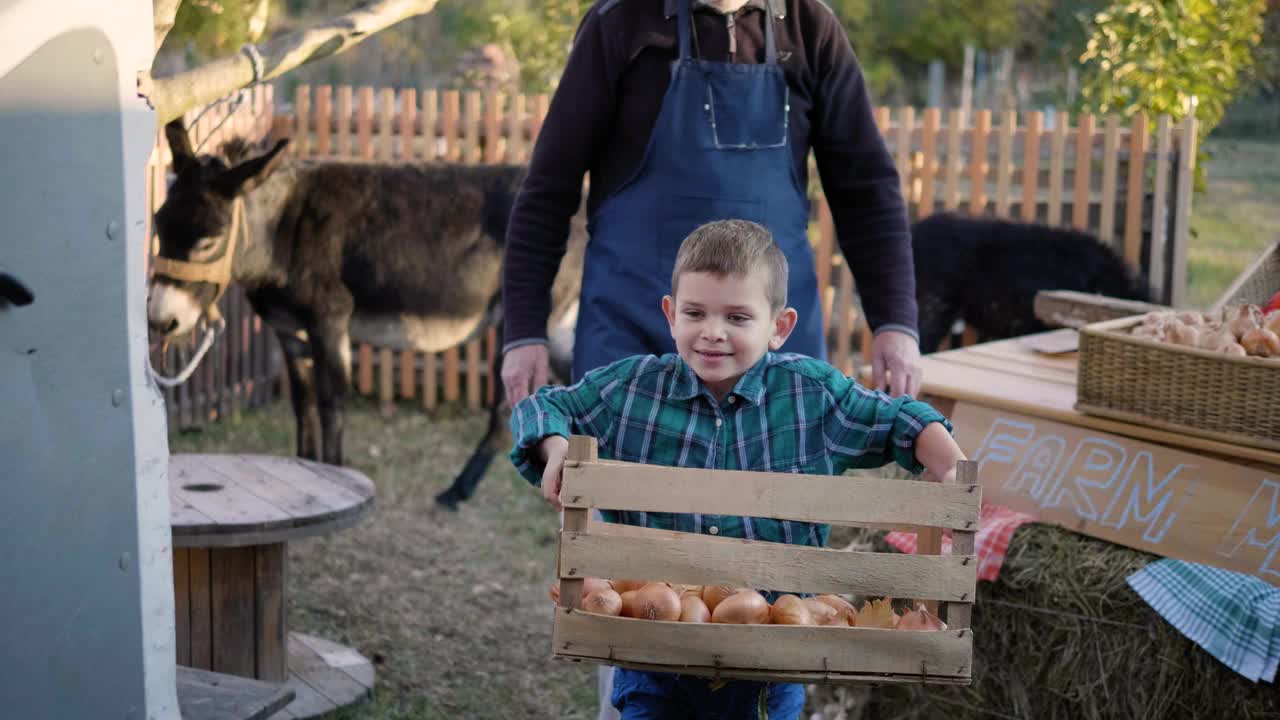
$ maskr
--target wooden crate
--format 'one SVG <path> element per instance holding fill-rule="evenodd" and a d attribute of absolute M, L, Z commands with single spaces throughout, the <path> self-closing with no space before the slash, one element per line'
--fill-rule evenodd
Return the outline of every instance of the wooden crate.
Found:
<path fill-rule="evenodd" d="M 553 650 L 555 657 L 639 669 L 715 677 L 809 683 L 886 682 L 970 684 L 972 676 L 972 633 L 970 619 L 976 584 L 974 545 L 981 493 L 973 461 L 962 462 L 957 485 L 885 479 L 673 468 L 598 460 L 594 439 L 573 437 L 564 471 L 561 499 L 565 507 L 558 563 L 561 592 L 554 619 Z M 949 629 L 935 632 L 839 627 L 676 623 L 597 615 L 577 610 L 584 577 L 627 578 L 750 587 L 809 593 L 850 593 L 940 601 Z M 854 552 L 659 530 L 589 521 L 589 508 L 769 517 L 821 523 L 899 528 L 921 532 L 922 554 Z M 952 554 L 940 555 L 942 529 L 952 531 Z"/>

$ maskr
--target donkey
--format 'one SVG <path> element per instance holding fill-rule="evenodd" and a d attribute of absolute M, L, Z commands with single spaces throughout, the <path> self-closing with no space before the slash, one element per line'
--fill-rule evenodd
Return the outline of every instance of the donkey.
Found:
<path fill-rule="evenodd" d="M 296 424 L 296 452 L 301 457 L 343 465 L 343 414 L 351 383 L 350 348 L 353 340 L 399 350 L 442 351 L 500 325 L 500 291 L 505 233 L 511 205 L 528 169 L 523 166 L 476 166 L 432 163 L 392 165 L 288 157 L 286 138 L 255 157 L 244 142 L 229 142 L 222 157 L 194 154 L 180 120 L 166 126 L 176 177 L 154 219 L 160 247 L 146 305 L 152 334 L 163 340 L 189 333 L 203 314 L 216 319 L 215 303 L 231 281 L 240 284 L 253 308 L 280 338 Z M 580 214 L 573 222 L 566 255 L 554 287 L 550 336 L 553 373 L 567 380 L 586 232 Z M 506 409 L 500 401 L 491 409 L 488 430 L 461 475 L 436 500 L 450 509 L 471 495 L 493 457 L 506 444 Z M 500 352 L 491 376 L 497 398 L 502 398 Z"/>

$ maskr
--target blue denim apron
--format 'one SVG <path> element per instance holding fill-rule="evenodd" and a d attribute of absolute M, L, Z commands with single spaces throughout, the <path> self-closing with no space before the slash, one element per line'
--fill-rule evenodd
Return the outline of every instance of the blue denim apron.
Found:
<path fill-rule="evenodd" d="M 676 351 L 660 306 L 662 297 L 669 292 L 676 253 L 683 239 L 699 225 L 718 219 L 743 219 L 758 222 L 770 230 L 789 262 L 788 304 L 799 312 L 799 323 L 781 351 L 827 358 L 813 254 L 807 239 L 809 203 L 795 171 L 788 131 L 789 90 L 777 54 L 772 16 L 766 16 L 766 61 L 762 64 L 733 64 L 691 58 L 690 0 L 678 1 L 679 58 L 673 62 L 670 83 L 642 161 L 635 175 L 597 209 L 590 221 L 574 353 L 574 379 L 593 369 L 632 355 Z"/>

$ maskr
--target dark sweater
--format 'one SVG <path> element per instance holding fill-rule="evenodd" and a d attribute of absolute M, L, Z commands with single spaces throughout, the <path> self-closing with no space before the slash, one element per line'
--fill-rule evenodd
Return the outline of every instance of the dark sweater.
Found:
<path fill-rule="evenodd" d="M 526 179 L 513 207 L 507 235 L 503 294 L 506 344 L 545 337 L 552 283 L 565 250 L 569 221 L 579 206 L 584 173 L 590 172 L 589 213 L 595 209 L 638 170 L 670 79 L 670 64 L 678 54 L 674 0 L 600 0 L 585 14 L 535 148 Z M 869 324 L 874 330 L 890 326 L 915 332 L 917 321 L 912 252 L 898 173 L 877 129 L 861 71 L 840 22 L 820 0 L 769 0 L 775 9 L 775 31 L 780 59 L 790 90 L 790 138 L 799 179 L 807 183 L 809 150 L 814 149 L 821 181 L 834 217 L 840 248 L 850 263 Z M 707 6 L 696 7 L 694 55 L 706 60 L 759 64 L 764 58 L 764 1 L 754 0 L 735 13 L 732 54 L 726 16 Z"/>

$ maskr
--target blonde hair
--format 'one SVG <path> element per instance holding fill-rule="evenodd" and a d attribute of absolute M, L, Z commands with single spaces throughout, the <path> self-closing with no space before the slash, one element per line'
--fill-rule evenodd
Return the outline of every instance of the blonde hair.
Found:
<path fill-rule="evenodd" d="M 788 265 L 785 257 L 766 228 L 752 221 L 728 219 L 710 222 L 698 227 L 682 242 L 676 258 L 671 281 L 673 295 L 677 294 L 680 275 L 687 273 L 709 273 L 721 276 L 731 275 L 745 277 L 757 271 L 764 273 L 766 294 L 772 311 L 777 313 L 787 306 Z"/>

